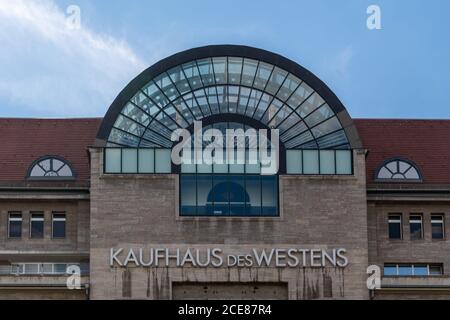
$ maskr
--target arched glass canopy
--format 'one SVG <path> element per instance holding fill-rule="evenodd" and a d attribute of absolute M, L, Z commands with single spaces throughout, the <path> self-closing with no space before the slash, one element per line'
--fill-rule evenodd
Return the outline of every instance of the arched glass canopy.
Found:
<path fill-rule="evenodd" d="M 165 59 L 145 71 L 128 85 L 115 101 L 106 116 L 98 135 L 98 139 L 103 146 L 112 146 L 142 148 L 172 148 L 171 134 L 176 129 L 190 127 L 195 120 L 204 120 L 212 117 L 223 116 L 231 117 L 233 121 L 245 123 L 247 118 L 260 123 L 267 128 L 279 129 L 281 142 L 286 149 L 352 149 L 360 147 L 360 142 L 355 128 L 344 107 L 333 93 L 315 76 L 297 64 L 278 55 L 265 51 L 248 47 L 228 46 L 211 46 L 189 50 Z"/>

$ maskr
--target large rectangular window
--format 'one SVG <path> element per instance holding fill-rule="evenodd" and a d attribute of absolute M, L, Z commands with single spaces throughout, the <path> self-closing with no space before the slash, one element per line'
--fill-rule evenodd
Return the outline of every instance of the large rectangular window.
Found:
<path fill-rule="evenodd" d="M 389 277 L 395 276 L 396 277 L 418 277 L 439 276 L 443 276 L 443 269 L 442 264 L 422 264 L 418 263 L 416 264 L 385 264 L 384 269 L 384 276 Z"/>
<path fill-rule="evenodd" d="M 52 222 L 52 237 L 57 239 L 60 238 L 65 238 L 66 236 L 66 214 L 64 213 L 53 213 Z"/>
<path fill-rule="evenodd" d="M 444 233 L 445 228 L 444 219 L 444 215 L 442 214 L 433 214 L 431 217 L 432 238 L 434 240 L 440 240 L 444 239 L 445 235 L 445 231 Z"/>
<path fill-rule="evenodd" d="M 30 237 L 34 239 L 40 239 L 44 238 L 44 214 L 42 213 L 31 213 L 30 220 Z"/>
<path fill-rule="evenodd" d="M 171 149 L 140 148 L 106 148 L 104 151 L 104 174 L 134 174 L 171 173 L 172 169 L 171 153 Z"/>
<path fill-rule="evenodd" d="M 286 150 L 286 173 L 294 175 L 349 175 L 353 174 L 353 169 L 352 150 Z"/>
<path fill-rule="evenodd" d="M 402 239 L 402 215 L 400 214 L 391 214 L 390 213 L 388 222 L 389 226 L 388 230 L 389 234 L 389 239 L 393 239 L 394 240 L 398 239 Z"/>
<path fill-rule="evenodd" d="M 411 240 L 418 240 L 423 239 L 423 230 L 422 215 L 420 214 L 413 214 L 411 215 L 410 216 L 410 234 Z"/>
<path fill-rule="evenodd" d="M 180 191 L 181 193 L 180 216 L 249 216 L 253 217 L 262 216 L 278 216 L 278 176 L 246 175 L 219 175 L 199 174 L 197 175 L 185 174 L 180 176 Z"/>
<path fill-rule="evenodd" d="M 12 212 L 14 213 L 9 213 L 8 230 L 8 234 L 9 238 L 21 238 L 22 236 L 22 214 L 18 212 Z"/>

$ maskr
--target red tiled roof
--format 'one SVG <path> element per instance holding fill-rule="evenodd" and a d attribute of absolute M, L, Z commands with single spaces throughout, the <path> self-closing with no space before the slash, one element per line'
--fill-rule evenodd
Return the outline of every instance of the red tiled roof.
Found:
<path fill-rule="evenodd" d="M 394 157 L 404 157 L 414 162 L 419 168 L 423 176 L 424 183 L 429 184 L 450 184 L 450 120 L 407 120 L 365 119 L 354 119 L 355 124 L 359 132 L 364 148 L 369 149 L 369 154 L 367 160 L 367 183 L 373 183 L 375 172 L 380 165 L 385 161 Z"/>
<path fill-rule="evenodd" d="M 47 155 L 57 155 L 66 159 L 73 165 L 76 172 L 78 181 L 89 181 L 89 161 L 87 148 L 94 144 L 96 135 L 102 120 L 100 117 L 89 119 L 0 119 L 0 136 L 2 140 L 0 151 L 0 182 L 24 182 L 28 168 L 37 158 Z M 450 120 L 412 120 L 354 119 L 355 123 L 365 148 L 369 150 L 367 161 L 367 171 L 368 183 L 372 183 L 375 172 L 379 165 L 386 160 L 395 157 L 407 158 L 417 164 L 423 175 L 425 184 L 450 184 Z"/>
<path fill-rule="evenodd" d="M 85 182 L 89 180 L 89 168 L 88 147 L 94 144 L 97 132 L 102 119 L 98 118 L 92 119 L 0 119 L 0 136 L 2 140 L 0 147 L 0 180 L 2 184 L 20 182 L 25 180 L 27 172 L 31 164 L 40 157 L 50 155 L 57 155 L 62 157 L 71 163 L 77 176 L 77 182 Z"/>

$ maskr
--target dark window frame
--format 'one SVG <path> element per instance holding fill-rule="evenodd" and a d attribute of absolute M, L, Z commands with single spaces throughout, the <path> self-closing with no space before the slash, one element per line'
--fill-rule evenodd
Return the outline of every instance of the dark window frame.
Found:
<path fill-rule="evenodd" d="M 37 212 L 30 212 L 29 219 L 29 227 L 30 239 L 44 239 L 45 237 L 45 216 L 44 212 L 40 211 L 35 211 Z M 33 235 L 33 222 L 41 221 L 39 220 L 34 220 L 37 219 L 33 216 L 42 216 L 42 235 L 39 236 Z"/>
<path fill-rule="evenodd" d="M 18 240 L 22 239 L 23 235 L 23 213 L 20 211 L 12 211 L 8 213 L 7 233 L 8 239 L 14 240 Z M 16 221 L 12 220 L 13 219 L 20 219 L 20 234 L 19 236 L 11 236 L 11 223 Z M 17 216 L 18 217 L 13 217 L 13 216 Z"/>
<path fill-rule="evenodd" d="M 446 239 L 446 234 L 445 229 L 446 225 L 445 220 L 445 214 L 436 213 L 432 213 L 430 218 L 431 232 L 431 236 L 433 241 L 441 241 Z M 433 224 L 437 224 L 439 223 L 440 224 L 442 235 L 441 237 L 434 237 L 433 226 Z M 440 220 L 439 222 L 433 222 L 434 218 L 435 218 L 439 216 Z"/>
<path fill-rule="evenodd" d="M 410 240 L 413 241 L 417 241 L 424 240 L 424 235 L 425 237 L 424 230 L 424 217 L 422 213 L 411 213 L 409 216 L 409 220 Z M 412 227 L 413 229 L 413 224 L 417 225 L 418 223 L 420 226 L 420 236 L 416 238 L 413 237 L 413 232 Z M 414 216 L 415 218 L 419 217 L 420 219 L 414 221 L 412 221 Z M 416 222 L 419 221 L 420 220 L 420 222 Z"/>
<path fill-rule="evenodd" d="M 62 239 L 66 239 L 67 237 L 67 213 L 65 212 L 61 212 L 55 211 L 53 212 L 52 213 L 52 239 L 57 239 L 55 240 Z M 64 236 L 55 236 L 55 222 L 64 222 Z M 59 221 L 56 219 L 65 219 L 60 221 Z M 57 216 L 62 216 L 59 218 L 55 216 Z M 64 218 L 61 217 L 64 216 Z"/>
<path fill-rule="evenodd" d="M 389 213 L 388 216 L 388 236 L 389 240 L 394 240 L 392 241 L 399 240 L 403 240 L 403 214 L 401 213 Z M 398 224 L 399 226 L 399 237 L 392 237 L 391 234 L 391 225 L 394 224 Z M 398 219 L 395 219 L 395 218 L 399 218 L 399 222 Z M 392 220 L 393 222 L 390 221 Z"/>

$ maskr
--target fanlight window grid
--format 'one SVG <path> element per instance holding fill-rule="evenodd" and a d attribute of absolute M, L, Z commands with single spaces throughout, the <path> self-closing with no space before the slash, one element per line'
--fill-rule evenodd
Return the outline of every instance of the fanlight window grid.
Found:
<path fill-rule="evenodd" d="M 73 172 L 69 164 L 62 159 L 60 159 L 53 157 L 48 157 L 39 160 L 35 163 L 29 172 L 29 178 L 33 179 L 40 178 L 73 178 L 74 176 Z"/>
<path fill-rule="evenodd" d="M 284 70 L 264 62 L 246 58 L 232 57 L 215 57 L 193 61 L 174 68 L 156 77 L 145 86 L 125 105 L 110 134 L 108 146 L 172 148 L 171 135 L 174 129 L 187 127 L 195 121 L 212 115 L 223 114 L 235 114 L 250 117 L 272 128 L 280 130 L 280 139 L 287 149 L 350 149 L 349 142 L 338 118 L 325 101 L 305 82 Z"/>
<path fill-rule="evenodd" d="M 385 164 L 378 170 L 376 178 L 378 180 L 387 181 L 391 180 L 392 181 L 421 181 L 421 176 L 418 169 L 415 166 L 415 165 L 406 160 L 395 159 L 395 160 L 390 161 Z"/>

